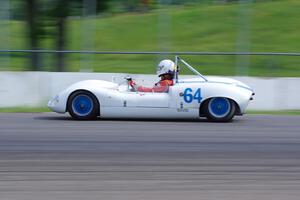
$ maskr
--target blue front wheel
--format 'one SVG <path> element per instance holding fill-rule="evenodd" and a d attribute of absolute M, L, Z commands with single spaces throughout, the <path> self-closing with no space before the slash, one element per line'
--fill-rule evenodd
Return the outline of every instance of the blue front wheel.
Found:
<path fill-rule="evenodd" d="M 225 122 L 229 121 L 234 117 L 236 109 L 235 103 L 231 100 L 227 98 L 223 97 L 215 97 L 210 99 L 209 99 L 206 105 L 206 113 L 207 117 L 210 121 L 221 122 Z"/>
<path fill-rule="evenodd" d="M 89 92 L 85 91 L 77 91 L 73 93 L 72 93 L 69 98 L 67 107 L 70 114 L 73 118 L 78 119 L 88 120 L 89 119 L 93 119 L 97 117 L 99 112 L 99 104 L 97 99 L 94 95 Z"/>

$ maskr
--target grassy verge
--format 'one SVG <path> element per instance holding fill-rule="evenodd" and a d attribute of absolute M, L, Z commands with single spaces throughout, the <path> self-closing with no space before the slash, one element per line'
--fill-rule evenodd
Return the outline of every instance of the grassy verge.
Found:
<path fill-rule="evenodd" d="M 6 108 L 0 108 L 0 113 L 35 113 L 48 112 L 52 112 L 46 107 L 8 107 Z"/>
<path fill-rule="evenodd" d="M 201 4 L 193 6 L 176 6 L 154 10 L 147 13 L 126 13 L 114 15 L 100 16 L 94 19 L 85 20 L 70 18 L 68 22 L 68 41 L 67 49 L 78 50 L 82 49 L 104 51 L 223 51 L 228 52 L 237 51 L 237 38 L 241 32 L 240 25 L 245 23 L 242 20 L 241 6 L 235 2 L 231 4 Z M 300 0 L 285 0 L 283 1 L 264 1 L 257 3 L 253 3 L 249 10 L 250 15 L 249 22 L 249 51 L 256 52 L 299 52 L 300 46 L 300 31 L 298 27 L 300 16 Z M 67 56 L 67 71 L 78 71 L 82 69 L 91 69 L 98 72 L 150 73 L 154 73 L 156 65 L 161 56 L 129 55 L 124 56 L 116 55 L 83 55 L 73 54 Z M 249 70 L 245 69 L 250 76 L 300 76 L 300 61 L 299 57 L 271 56 L 251 56 L 244 60 L 249 60 Z M 236 56 L 183 56 L 203 74 L 218 75 L 234 75 L 239 71 Z M 11 21 L 11 40 L 10 49 L 26 48 L 26 27 L 23 22 Z M 24 70 L 29 58 L 27 54 L 12 54 L 8 64 L 10 70 Z M 43 70 L 55 70 L 54 55 L 43 54 Z M 53 38 L 42 38 L 42 48 L 53 48 Z M 95 27 L 94 32 L 85 31 L 87 27 Z M 163 16 L 167 16 L 167 21 L 163 21 Z M 0 42 L 4 42 L 5 38 L 0 38 Z"/>
<path fill-rule="evenodd" d="M 253 111 L 249 110 L 251 111 L 247 111 L 247 114 L 263 114 L 278 115 L 300 115 L 300 110 L 288 110 L 272 111 Z"/>

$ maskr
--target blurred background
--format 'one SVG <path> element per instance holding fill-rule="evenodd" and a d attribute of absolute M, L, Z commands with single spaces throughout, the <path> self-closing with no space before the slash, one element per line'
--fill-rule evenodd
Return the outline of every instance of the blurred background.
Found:
<path fill-rule="evenodd" d="M 91 51 L 188 51 L 211 52 L 299 52 L 300 46 L 300 0 L 129 0 L 125 1 L 119 0 L 0 0 L 0 23 L 1 27 L 0 36 L 0 71 L 7 71 L 93 72 L 155 73 L 155 66 L 160 59 L 167 57 L 173 59 L 174 56 L 152 55 L 110 55 L 88 54 L 6 52 L 5 50 L 68 50 Z M 203 55 L 201 56 L 185 56 L 183 57 L 204 74 L 213 75 L 275 77 L 300 77 L 300 57 L 294 56 L 239 56 Z"/>

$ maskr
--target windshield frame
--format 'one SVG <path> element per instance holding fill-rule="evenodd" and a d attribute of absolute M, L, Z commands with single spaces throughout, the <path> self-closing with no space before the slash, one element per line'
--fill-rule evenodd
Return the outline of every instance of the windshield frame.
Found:
<path fill-rule="evenodd" d="M 178 83 L 179 66 L 179 64 L 178 66 L 179 62 L 183 63 L 186 68 L 194 74 L 201 77 L 206 83 L 208 81 L 206 77 L 199 72 L 188 63 L 182 59 L 178 56 L 176 54 L 175 59 L 176 69 L 175 82 Z"/>

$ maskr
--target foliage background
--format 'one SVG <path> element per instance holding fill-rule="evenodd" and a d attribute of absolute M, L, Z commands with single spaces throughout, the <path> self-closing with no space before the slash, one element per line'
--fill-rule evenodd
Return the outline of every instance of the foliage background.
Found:
<path fill-rule="evenodd" d="M 299 52 L 300 44 L 300 1 L 294 0 L 264 0 L 259 1 L 243 0 L 239 1 L 219 0 L 193 0 L 189 1 L 173 0 L 160 1 L 148 0 L 134 0 L 126 1 L 114 0 L 98 1 L 66 0 L 68 6 L 55 4 L 56 0 L 34 0 L 39 5 L 36 14 L 37 23 L 35 39 L 39 41 L 35 49 L 55 49 L 113 51 L 178 51 L 233 52 L 245 49 L 254 52 Z M 39 60 L 37 66 L 33 67 L 31 55 L 26 53 L 13 53 L 7 54 L 1 53 L 0 58 L 0 70 L 8 70 L 19 71 L 28 70 L 51 71 L 85 71 L 108 72 L 154 73 L 156 63 L 165 56 L 125 55 L 84 55 L 74 54 L 66 55 L 38 54 Z M 243 63 L 239 62 L 240 58 L 236 56 L 185 56 L 183 57 L 204 74 L 217 75 L 283 76 L 300 76 L 300 57 L 270 56 L 250 56 L 242 59 Z M 0 39 L 1 49 L 31 49 L 28 21 L 29 14 L 26 9 L 26 1 L 16 0 L 10 0 L 10 20 L 1 19 L 0 23 L 2 30 Z M 59 30 L 58 21 L 65 18 L 63 44 L 59 44 Z M 60 11 L 64 6 L 64 13 Z M 63 56 L 61 62 L 59 56 Z M 167 57 L 172 59 L 173 55 Z"/>

